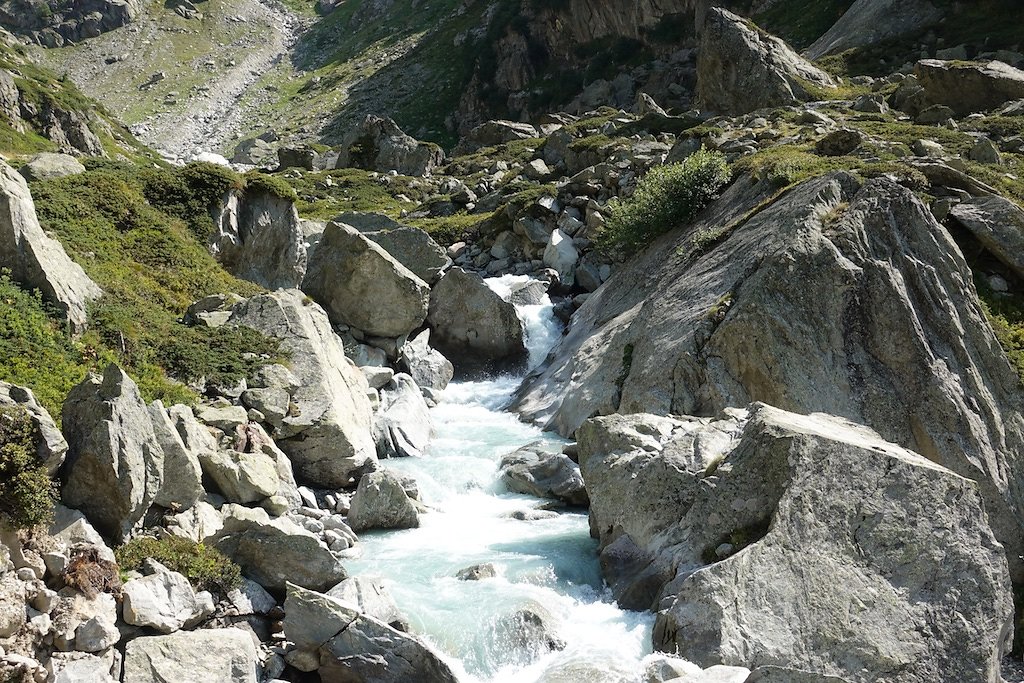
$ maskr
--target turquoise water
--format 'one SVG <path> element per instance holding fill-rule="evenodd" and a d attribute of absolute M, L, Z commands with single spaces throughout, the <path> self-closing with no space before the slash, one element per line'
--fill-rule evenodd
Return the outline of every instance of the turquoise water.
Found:
<path fill-rule="evenodd" d="M 411 623 L 412 630 L 438 648 L 462 680 L 501 683 L 632 682 L 639 679 L 640 659 L 648 653 L 653 614 L 620 611 L 603 586 L 585 513 L 562 513 L 553 518 L 525 521 L 510 517 L 510 513 L 533 509 L 544 501 L 507 491 L 500 483 L 497 468 L 501 456 L 538 439 L 559 450 L 563 441 L 502 411 L 521 378 L 507 377 L 489 381 L 452 383 L 445 392 L 443 400 L 432 412 L 435 436 L 424 458 L 386 461 L 384 466 L 416 478 L 422 501 L 430 507 L 418 529 L 362 534 L 358 558 L 345 562 L 350 574 L 381 578 Z M 495 635 L 496 621 L 524 607 L 544 612 L 566 648 L 532 660 Z M 559 335 L 550 305 L 521 307 L 533 366 L 540 363 Z M 459 570 L 478 563 L 490 563 L 496 566 L 498 577 L 477 581 L 460 581 L 454 577 Z M 499 293 L 512 278 L 500 278 L 491 285 Z"/>

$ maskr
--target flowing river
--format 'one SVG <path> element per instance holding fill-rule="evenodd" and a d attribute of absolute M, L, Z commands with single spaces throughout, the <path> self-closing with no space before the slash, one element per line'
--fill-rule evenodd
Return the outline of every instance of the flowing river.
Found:
<path fill-rule="evenodd" d="M 545 441 L 553 449 L 561 449 L 563 439 L 522 422 L 504 409 L 522 377 L 501 377 L 494 380 L 452 383 L 432 413 L 435 436 L 425 457 L 386 461 L 383 466 L 413 477 L 418 482 L 421 500 L 431 508 L 417 529 L 363 534 L 361 556 L 346 563 L 351 574 L 380 579 L 386 585 L 416 632 L 441 652 L 461 680 L 500 683 L 575 683 L 631 683 L 639 678 L 641 658 L 648 653 L 653 615 L 619 610 L 603 586 L 585 512 L 563 512 L 553 517 L 524 521 L 511 514 L 532 510 L 547 501 L 508 492 L 499 480 L 498 463 L 502 456 L 530 442 Z M 564 649 L 531 656 L 511 644 L 500 627 L 502 619 L 524 608 L 543 614 L 565 645 Z M 549 303 L 517 308 L 526 328 L 531 368 L 539 364 L 559 337 L 559 327 Z M 457 571 L 481 563 L 494 564 L 497 577 L 469 582 L 456 578 Z M 487 281 L 494 291 L 506 293 L 510 284 L 527 279 L 508 276 Z"/>

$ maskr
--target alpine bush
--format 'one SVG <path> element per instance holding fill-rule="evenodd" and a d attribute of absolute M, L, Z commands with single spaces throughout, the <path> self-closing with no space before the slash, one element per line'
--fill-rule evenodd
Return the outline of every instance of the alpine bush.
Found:
<path fill-rule="evenodd" d="M 46 521 L 51 517 L 56 496 L 55 485 L 49 477 L 43 464 L 37 459 L 35 443 L 36 431 L 29 415 L 23 408 L 14 406 L 0 406 L 0 520 L 7 526 L 17 529 L 34 527 Z"/>
<path fill-rule="evenodd" d="M 124 544 L 114 552 L 120 569 L 127 571 L 138 570 L 146 559 L 151 558 L 188 578 L 195 588 L 225 593 L 241 584 L 241 574 L 239 566 L 215 548 L 187 539 L 173 536 L 160 539 L 149 537 L 138 537 Z"/>
<path fill-rule="evenodd" d="M 718 196 L 719 191 L 731 178 L 730 170 L 723 154 L 702 148 L 681 163 L 655 167 L 639 182 L 633 195 L 627 199 L 610 201 L 611 212 L 602 239 L 606 248 L 620 248 L 628 253 L 634 252 L 658 236 L 691 220 L 697 213 Z"/>

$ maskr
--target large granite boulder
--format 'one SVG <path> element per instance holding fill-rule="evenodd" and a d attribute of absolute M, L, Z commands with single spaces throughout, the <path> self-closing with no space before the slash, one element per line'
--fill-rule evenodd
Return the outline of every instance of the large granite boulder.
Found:
<path fill-rule="evenodd" d="M 362 613 L 372 617 L 400 631 L 409 631 L 408 621 L 396 604 L 393 597 L 384 585 L 378 581 L 363 577 L 357 577 L 348 578 L 329 590 L 327 595 L 357 608 Z"/>
<path fill-rule="evenodd" d="M 1009 101 L 1024 98 L 1024 72 L 999 61 L 981 62 L 966 62 L 923 59 L 914 66 L 914 73 L 925 92 L 925 96 L 930 103 L 948 106 L 962 116 L 977 112 L 985 112 L 999 107 Z"/>
<path fill-rule="evenodd" d="M 250 634 L 241 629 L 227 628 L 180 632 L 169 635 L 140 637 L 129 642 L 124 654 L 124 681 L 135 683 L 164 683 L 170 681 L 202 681 L 206 683 L 256 683 L 259 662 L 256 647 Z"/>
<path fill-rule="evenodd" d="M 58 309 L 75 330 L 86 327 L 88 303 L 99 297 L 103 292 L 66 253 L 60 243 L 45 234 L 39 224 L 30 192 L 25 179 L 6 163 L 0 160 L 0 269 L 10 269 L 12 279 L 27 289 L 38 289 L 44 298 Z"/>
<path fill-rule="evenodd" d="M 954 205 L 950 210 L 949 215 L 972 234 L 982 246 L 1020 277 L 1024 279 L 1024 211 L 1015 203 L 999 196 L 985 196 L 971 199 Z"/>
<path fill-rule="evenodd" d="M 425 231 L 412 227 L 400 226 L 395 228 L 362 233 L 380 246 L 421 280 L 432 285 L 438 281 L 442 273 L 451 263 L 445 250 Z"/>
<path fill-rule="evenodd" d="M 426 683 L 456 683 L 456 678 L 447 665 L 424 643 L 415 637 L 397 630 L 350 603 L 289 584 L 285 604 L 285 634 L 301 652 L 318 655 L 311 663 L 311 669 L 319 669 L 320 680 L 326 683 L 397 683 L 411 681 Z M 297 662 L 304 658 L 293 658 Z"/>
<path fill-rule="evenodd" d="M 998 681 L 1000 661 L 1011 629 L 1013 606 L 1005 552 L 991 531 L 978 485 L 849 421 L 821 414 L 799 415 L 755 403 L 748 416 L 739 411 L 721 421 L 657 418 L 647 415 L 598 417 L 580 428 L 580 461 L 592 502 L 592 525 L 606 551 L 628 539 L 647 554 L 662 580 L 652 583 L 652 566 L 632 570 L 634 586 L 646 582 L 660 609 L 654 631 L 655 646 L 701 665 L 779 666 L 861 682 Z"/>
<path fill-rule="evenodd" d="M 836 54 L 850 49 L 872 45 L 890 39 L 918 32 L 942 18 L 943 12 L 928 0 L 856 0 L 832 27 L 805 50 L 804 55 L 811 60 L 816 60 L 828 54 Z"/>
<path fill-rule="evenodd" d="M 371 431 L 372 408 L 367 397 L 368 386 L 364 377 L 345 355 L 341 341 L 333 331 L 325 311 L 298 290 L 282 290 L 269 294 L 259 295 L 237 305 L 234 309 L 229 323 L 251 327 L 281 340 L 281 349 L 289 355 L 290 368 L 299 383 L 292 397 L 294 408 L 282 422 L 276 442 L 291 460 L 297 480 L 320 487 L 337 488 L 351 485 L 362 473 L 376 468 L 375 447 Z"/>
<path fill-rule="evenodd" d="M 569 437 L 589 416 L 614 413 L 709 415 L 757 400 L 798 412 L 825 411 L 872 427 L 884 438 L 920 453 L 947 468 L 979 482 L 993 529 L 1008 551 L 1012 568 L 1019 577 L 1024 499 L 1020 454 L 1024 452 L 1024 419 L 1019 381 L 995 338 L 974 291 L 971 271 L 954 241 L 913 193 L 886 179 L 862 184 L 841 172 L 801 183 L 758 212 L 747 213 L 764 200 L 764 186 L 740 179 L 692 225 L 664 236 L 617 273 L 575 313 L 570 329 L 542 371 L 526 379 L 514 406 L 526 416 Z M 728 237 L 706 252 L 693 247 L 693 238 L 724 224 L 732 227 Z"/>
<path fill-rule="evenodd" d="M 435 144 L 419 141 L 404 133 L 392 119 L 369 115 L 346 135 L 341 144 L 336 168 L 359 168 L 384 172 L 393 170 L 403 175 L 418 176 L 429 175 L 431 171 L 444 161 L 444 151 Z"/>
<path fill-rule="evenodd" d="M 33 156 L 19 169 L 19 173 L 29 181 L 46 180 L 59 178 L 84 173 L 86 169 L 79 160 L 70 155 L 58 153 L 41 153 Z"/>
<path fill-rule="evenodd" d="M 247 508 L 233 503 L 222 508 L 223 527 L 208 537 L 211 543 L 240 566 L 245 575 L 270 591 L 283 591 L 288 581 L 313 590 L 326 590 L 347 578 L 347 574 L 341 562 L 319 538 L 296 523 L 285 517 L 271 519 L 264 510 Z"/>
<path fill-rule="evenodd" d="M 136 626 L 152 628 L 164 634 L 172 633 L 179 630 L 191 620 L 201 615 L 203 610 L 190 583 L 184 575 L 160 567 L 161 570 L 147 576 L 129 581 L 122 586 L 122 612 L 125 623 Z"/>
<path fill-rule="evenodd" d="M 353 531 L 358 532 L 374 529 L 398 529 L 415 528 L 419 526 L 419 515 L 416 503 L 409 497 L 402 480 L 397 474 L 387 470 L 381 470 L 364 476 L 351 500 L 348 516 L 348 522 Z"/>
<path fill-rule="evenodd" d="M 45 465 L 49 476 L 55 477 L 68 451 L 68 444 L 47 410 L 39 403 L 30 389 L 5 382 L 0 382 L 0 407 L 19 407 L 27 412 L 35 430 L 36 436 L 36 454 L 39 462 Z"/>
<path fill-rule="evenodd" d="M 424 455 L 432 434 L 432 427 L 429 409 L 420 389 L 412 378 L 408 375 L 401 373 L 394 376 L 391 383 L 381 391 L 381 403 L 373 421 L 378 458 L 407 457 L 416 457 Z"/>
<path fill-rule="evenodd" d="M 749 21 L 718 7 L 709 9 L 705 17 L 697 63 L 697 98 L 703 108 L 724 115 L 740 115 L 762 108 L 795 105 L 815 98 L 809 87 L 831 89 L 836 86 L 831 77 L 798 55 L 783 41 L 754 26 Z"/>
<path fill-rule="evenodd" d="M 430 293 L 430 286 L 414 274 L 380 246 L 350 226 L 332 221 L 327 227 L 310 261 L 302 289 L 325 308 L 332 322 L 352 326 L 372 336 L 395 338 L 407 335 L 421 325 L 426 317 Z"/>
<path fill-rule="evenodd" d="M 504 300 L 486 284 L 479 275 L 456 267 L 447 272 L 431 293 L 427 322 L 431 328 L 434 342 L 442 353 L 449 358 L 458 359 L 460 369 L 474 365 L 497 366 L 524 362 L 526 358 L 523 326 L 512 304 Z"/>
<path fill-rule="evenodd" d="M 297 210 L 292 200 L 263 189 L 229 190 L 213 215 L 218 230 L 211 238 L 208 246 L 210 251 L 227 270 L 237 276 L 270 289 L 290 288 L 299 286 L 305 273 L 307 258 L 305 236 L 300 224 Z"/>
<path fill-rule="evenodd" d="M 135 382 L 116 365 L 110 364 L 104 371 L 102 378 L 91 375 L 71 391 L 62 408 L 62 427 L 70 447 L 63 471 L 62 501 L 68 506 L 81 510 L 101 533 L 116 540 L 123 540 L 140 525 L 146 513 L 157 499 L 163 483 L 164 454 L 156 437 L 147 407 Z"/>
<path fill-rule="evenodd" d="M 503 457 L 498 465 L 502 481 L 510 490 L 539 497 L 556 499 L 571 505 L 584 506 L 588 505 L 588 498 L 578 466 L 567 456 L 560 452 L 552 452 L 544 447 L 542 443 L 535 443 L 523 447 Z"/>

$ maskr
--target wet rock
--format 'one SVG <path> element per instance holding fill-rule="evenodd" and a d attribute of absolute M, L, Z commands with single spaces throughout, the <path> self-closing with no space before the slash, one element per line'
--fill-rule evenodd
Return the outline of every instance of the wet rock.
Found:
<path fill-rule="evenodd" d="M 465 581 L 477 581 L 496 577 L 496 571 L 494 565 L 489 563 L 485 563 L 471 566 L 458 571 L 456 575 L 457 579 Z"/>
<path fill-rule="evenodd" d="M 418 334 L 411 340 L 402 346 L 400 354 L 400 365 L 412 378 L 419 387 L 440 391 L 445 389 L 454 376 L 454 368 L 451 362 L 438 351 L 429 345 L 430 330 L 425 330 Z"/>
<path fill-rule="evenodd" d="M 544 449 L 543 444 L 530 444 L 503 457 L 499 465 L 502 481 L 510 490 L 543 498 L 552 498 L 572 505 L 585 506 L 589 503 L 582 476 L 576 464 L 567 456 L 559 452 L 549 452 Z"/>
<path fill-rule="evenodd" d="M 427 321 L 431 328 L 434 342 L 446 357 L 459 359 L 462 363 L 496 364 L 520 362 L 525 359 L 526 350 L 523 338 L 523 327 L 513 306 L 488 287 L 479 275 L 469 273 L 460 268 L 454 268 L 448 271 L 431 293 L 429 311 Z"/>
<path fill-rule="evenodd" d="M 429 443 L 432 433 L 432 428 L 429 410 L 420 389 L 409 375 L 398 374 L 381 393 L 381 404 L 375 416 L 374 427 L 378 458 L 407 457 L 418 457 L 423 455 Z"/>
<path fill-rule="evenodd" d="M 359 612 L 369 616 L 397 630 L 405 632 L 409 631 L 409 623 L 398 607 L 391 595 L 383 585 L 378 582 L 362 577 L 352 577 L 342 582 L 327 592 L 328 596 L 358 608 Z"/>
<path fill-rule="evenodd" d="M 406 492 L 401 479 L 395 474 L 385 469 L 365 475 L 360 481 L 357 489 L 351 500 L 348 516 L 348 523 L 356 533 L 372 529 L 401 529 L 419 527 L 419 517 L 416 505 Z"/>

